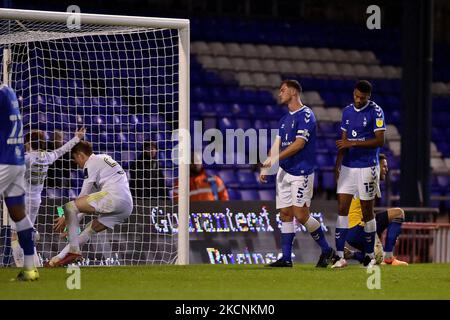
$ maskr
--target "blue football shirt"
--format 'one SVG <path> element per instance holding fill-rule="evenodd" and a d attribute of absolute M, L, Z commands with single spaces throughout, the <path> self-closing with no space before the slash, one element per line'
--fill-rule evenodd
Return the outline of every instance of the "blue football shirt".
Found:
<path fill-rule="evenodd" d="M 383 110 L 374 102 L 369 100 L 367 104 L 360 109 L 356 109 L 352 103 L 343 110 L 341 129 L 347 132 L 347 138 L 351 141 L 363 141 L 375 138 L 375 132 L 381 130 L 386 130 Z M 361 148 L 349 148 L 344 156 L 342 164 L 345 166 L 352 168 L 363 168 L 375 166 L 379 163 L 378 158 L 380 148 Z"/>
<path fill-rule="evenodd" d="M 12 89 L 6 86 L 1 86 L 0 89 L 0 164 L 7 165 L 24 165 L 23 127 L 21 114 L 20 114 L 18 101 L 16 95 Z"/>
<path fill-rule="evenodd" d="M 316 160 L 315 156 L 316 148 L 316 120 L 314 114 L 311 109 L 304 105 L 302 108 L 294 112 L 289 112 L 279 121 L 279 134 L 281 146 L 281 152 L 285 149 L 298 138 L 306 140 L 305 147 L 294 155 L 283 160 L 281 160 L 279 164 L 282 169 L 288 173 L 295 176 L 306 175 L 313 173 L 316 166 Z"/>

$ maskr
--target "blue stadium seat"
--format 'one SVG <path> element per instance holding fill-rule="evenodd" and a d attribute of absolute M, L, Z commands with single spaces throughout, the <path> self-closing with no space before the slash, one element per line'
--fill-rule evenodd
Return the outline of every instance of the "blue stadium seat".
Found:
<path fill-rule="evenodd" d="M 233 169 L 229 170 L 223 170 L 219 171 L 217 175 L 222 179 L 226 186 L 236 183 L 237 181 L 235 173 Z"/>
<path fill-rule="evenodd" d="M 257 186 L 257 184 L 258 184 L 255 176 L 255 172 L 251 170 L 238 170 L 236 175 L 241 187 L 246 188 L 251 188 Z"/>
<path fill-rule="evenodd" d="M 234 120 L 235 119 L 228 118 L 226 117 L 222 117 L 224 118 L 220 118 L 219 123 L 219 129 L 223 132 L 227 129 L 236 129 L 236 124 Z"/>
<path fill-rule="evenodd" d="M 260 190 L 258 191 L 260 200 L 269 201 L 274 201 L 276 197 L 276 193 L 275 190 Z"/>
<path fill-rule="evenodd" d="M 229 196 L 230 200 L 241 200 L 241 196 L 240 191 L 239 189 L 227 188 L 227 189 Z"/>
<path fill-rule="evenodd" d="M 336 184 L 334 174 L 334 172 L 330 171 L 323 171 L 322 174 L 322 187 L 327 190 L 333 190 L 335 187 L 336 189 Z"/>
<path fill-rule="evenodd" d="M 259 200 L 259 195 L 257 191 L 255 190 L 240 190 L 241 200 L 248 201 L 252 201 Z"/>

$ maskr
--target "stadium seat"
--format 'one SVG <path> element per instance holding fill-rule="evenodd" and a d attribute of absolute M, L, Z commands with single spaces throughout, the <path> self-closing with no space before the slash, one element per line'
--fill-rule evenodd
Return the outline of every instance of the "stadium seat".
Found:
<path fill-rule="evenodd" d="M 234 170 L 232 168 L 231 170 L 227 169 L 226 170 L 222 170 L 217 173 L 218 176 L 222 179 L 226 186 L 228 186 L 236 183 L 237 181 L 236 175 Z"/>
<path fill-rule="evenodd" d="M 255 177 L 254 171 L 250 170 L 238 170 L 237 173 L 237 179 L 240 184 L 241 188 L 250 188 L 257 187 L 258 182 L 257 181 Z"/>
<path fill-rule="evenodd" d="M 255 190 L 241 190 L 240 192 L 241 200 L 248 201 L 252 201 L 259 200 L 259 195 L 257 191 Z"/>
<path fill-rule="evenodd" d="M 240 190 L 239 189 L 227 188 L 227 189 L 229 196 L 230 200 L 241 200 Z"/>
<path fill-rule="evenodd" d="M 265 201 L 274 201 L 274 200 L 276 197 L 275 190 L 260 190 L 258 191 L 259 197 L 259 199 Z"/>
<path fill-rule="evenodd" d="M 226 50 L 226 54 L 230 56 L 231 57 L 239 57 L 243 56 L 241 45 L 237 43 L 228 43 L 224 44 Z"/>

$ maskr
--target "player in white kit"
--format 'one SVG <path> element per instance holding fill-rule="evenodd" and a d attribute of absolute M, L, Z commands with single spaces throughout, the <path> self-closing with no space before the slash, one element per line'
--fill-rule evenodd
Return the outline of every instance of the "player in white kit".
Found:
<path fill-rule="evenodd" d="M 48 168 L 59 158 L 72 149 L 84 136 L 86 130 L 82 128 L 75 133 L 74 137 L 60 148 L 52 151 L 45 151 L 45 136 L 44 132 L 37 130 L 30 131 L 25 137 L 25 149 L 26 147 L 25 160 L 26 169 L 25 176 L 25 204 L 26 212 L 34 227 L 41 203 L 41 196 L 47 176 Z M 12 240 L 11 244 L 15 263 L 17 267 L 23 267 L 23 251 L 19 244 L 16 232 L 15 224 L 11 222 L 12 234 Z M 40 260 L 35 249 L 35 266 L 41 266 Z"/>
<path fill-rule="evenodd" d="M 108 155 L 104 154 L 94 155 L 92 149 L 92 145 L 86 141 L 80 141 L 72 150 L 72 157 L 79 167 L 83 168 L 84 178 L 83 186 L 78 198 L 65 204 L 64 208 L 65 216 L 56 220 L 55 231 L 62 232 L 67 224 L 69 240 L 69 244 L 57 255 L 50 260 L 45 266 L 54 267 L 67 265 L 81 259 L 81 254 L 80 247 L 88 241 L 93 234 L 109 229 L 113 229 L 114 226 L 121 223 L 129 217 L 133 209 L 133 203 L 128 181 L 127 177 L 121 166 Z M 85 214 L 89 214 L 98 215 L 86 227 L 78 237 L 77 233 L 79 226 L 79 222 Z"/>

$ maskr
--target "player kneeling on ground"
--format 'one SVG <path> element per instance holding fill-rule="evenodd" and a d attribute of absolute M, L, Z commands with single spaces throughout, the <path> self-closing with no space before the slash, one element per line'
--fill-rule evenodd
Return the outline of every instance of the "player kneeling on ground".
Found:
<path fill-rule="evenodd" d="M 133 203 L 128 181 L 125 173 L 121 166 L 109 156 L 105 154 L 94 155 L 92 149 L 92 145 L 86 141 L 80 141 L 71 151 L 73 159 L 84 172 L 84 180 L 81 192 L 78 198 L 65 204 L 64 209 L 65 215 L 57 219 L 54 228 L 56 232 L 62 232 L 67 224 L 68 229 L 69 243 L 59 254 L 51 259 L 45 266 L 51 267 L 62 266 L 72 263 L 81 259 L 80 247 L 88 241 L 93 234 L 109 229 L 122 222 L 129 217 L 133 209 Z M 79 236 L 76 234 L 79 227 L 79 222 L 85 214 L 93 214 L 99 216 L 89 223 Z"/>
<path fill-rule="evenodd" d="M 393 255 L 393 251 L 397 239 L 401 232 L 401 226 L 405 218 L 404 211 L 400 208 L 390 208 L 386 211 L 379 212 L 375 215 L 377 235 L 380 239 L 383 232 L 387 229 L 386 239 L 382 250 L 380 240 L 377 240 L 380 244 L 379 246 L 375 245 L 375 256 L 377 264 L 387 264 L 395 266 L 405 266 L 409 263 L 396 259 Z M 349 230 L 347 236 L 347 242 L 353 247 L 360 251 L 352 251 L 345 247 L 344 253 L 345 259 L 355 259 L 362 263 L 365 255 L 364 246 L 365 241 L 364 236 L 364 226 L 360 201 L 357 197 L 354 197 L 349 211 Z M 388 170 L 387 157 L 383 154 L 379 154 L 380 172 L 380 181 L 385 180 Z M 383 255 L 383 248 L 384 250 L 384 258 Z"/>

